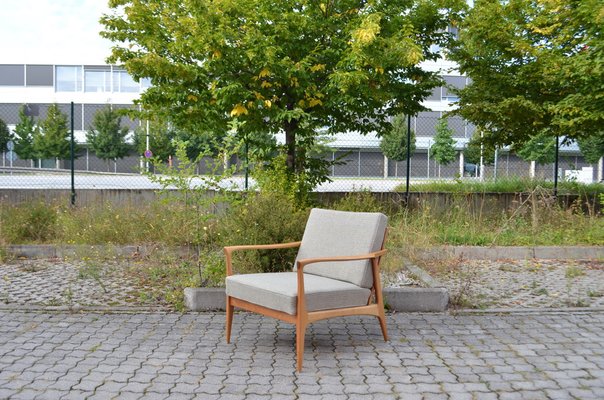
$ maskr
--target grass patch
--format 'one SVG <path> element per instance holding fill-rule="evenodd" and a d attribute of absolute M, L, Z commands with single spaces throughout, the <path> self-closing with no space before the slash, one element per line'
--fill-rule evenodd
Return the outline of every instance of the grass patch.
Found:
<path fill-rule="evenodd" d="M 526 193 L 531 192 L 538 188 L 545 189 L 552 192 L 554 187 L 553 181 L 538 180 L 525 178 L 500 178 L 496 180 L 487 180 L 483 181 L 462 179 L 433 181 L 422 183 L 415 183 L 410 186 L 410 190 L 414 192 L 433 192 L 456 193 Z M 604 184 L 600 183 L 585 184 L 573 181 L 560 181 L 558 184 L 558 194 L 572 194 L 595 195 L 604 192 Z M 393 190 L 401 192 L 406 190 L 404 185 L 399 185 Z"/>

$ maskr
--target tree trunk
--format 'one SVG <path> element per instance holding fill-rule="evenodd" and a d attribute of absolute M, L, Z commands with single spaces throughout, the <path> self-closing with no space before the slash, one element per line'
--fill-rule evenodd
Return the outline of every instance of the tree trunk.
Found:
<path fill-rule="evenodd" d="M 287 154 L 286 163 L 289 170 L 293 172 L 297 171 L 296 164 L 296 131 L 298 127 L 298 120 L 292 120 L 288 122 L 285 122 L 284 126 L 285 134 L 285 142 Z"/>

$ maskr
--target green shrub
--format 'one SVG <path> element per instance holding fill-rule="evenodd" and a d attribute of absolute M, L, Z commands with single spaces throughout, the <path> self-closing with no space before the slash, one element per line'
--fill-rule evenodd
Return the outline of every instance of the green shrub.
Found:
<path fill-rule="evenodd" d="M 365 212 L 385 212 L 385 204 L 377 199 L 369 190 L 363 190 L 365 191 L 349 192 L 340 199 L 330 205 L 331 208 L 342 211 Z"/>
<path fill-rule="evenodd" d="M 292 242 L 301 240 L 309 210 L 297 208 L 292 197 L 273 192 L 265 193 L 260 193 L 251 193 L 239 202 L 232 205 L 220 222 L 219 227 L 220 245 L 266 244 Z M 252 251 L 247 251 L 235 253 L 234 268 L 240 272 L 272 272 L 290 270 L 293 264 L 298 249 Z"/>
<path fill-rule="evenodd" d="M 8 243 L 43 242 L 54 238 L 57 230 L 57 214 L 58 210 L 55 207 L 39 202 L 40 203 L 28 204 L 24 206 L 12 207 L 9 210 L 2 218 L 3 226 L 4 224 L 3 233 Z"/>

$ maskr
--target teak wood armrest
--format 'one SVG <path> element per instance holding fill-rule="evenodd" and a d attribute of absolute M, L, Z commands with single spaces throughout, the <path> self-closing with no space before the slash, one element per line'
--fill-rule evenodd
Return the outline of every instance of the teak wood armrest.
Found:
<path fill-rule="evenodd" d="M 301 270 L 307 265 L 315 263 L 326 262 L 350 261 L 375 259 L 380 257 L 387 253 L 387 249 L 383 249 L 378 251 L 370 253 L 352 256 L 338 256 L 330 257 L 312 258 L 300 260 L 297 263 L 297 268 Z"/>

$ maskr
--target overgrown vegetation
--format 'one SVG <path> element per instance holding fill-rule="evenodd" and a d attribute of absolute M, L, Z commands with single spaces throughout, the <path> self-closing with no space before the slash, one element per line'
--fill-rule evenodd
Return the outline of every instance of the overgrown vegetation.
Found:
<path fill-rule="evenodd" d="M 128 263 L 127 273 L 139 279 L 144 290 L 140 296 L 183 308 L 182 292 L 185 286 L 222 286 L 225 274 L 222 249 L 224 245 L 298 241 L 301 237 L 310 207 L 296 205 L 294 198 L 275 192 L 251 192 L 229 200 L 231 206 L 202 210 L 198 204 L 186 204 L 182 196 L 180 201 L 158 202 L 117 206 L 103 204 L 93 207 L 70 208 L 62 205 L 24 204 L 19 206 L 0 204 L 0 244 L 41 243 L 94 245 L 105 244 L 135 244 L 157 249 L 151 255 Z M 391 253 L 384 260 L 384 271 L 397 271 L 403 266 L 402 258 L 416 259 L 420 250 L 436 245 L 604 245 L 604 217 L 595 213 L 585 213 L 579 205 L 564 209 L 543 197 L 533 205 L 530 201 L 504 211 L 486 201 L 463 195 L 453 196 L 451 202 L 442 208 L 424 202 L 409 210 L 379 200 L 367 191 L 349 194 L 322 206 L 336 209 L 356 211 L 381 211 L 390 214 L 388 247 Z M 296 251 L 240 252 L 234 264 L 237 272 L 278 271 L 291 268 Z M 185 246 L 189 248 L 188 256 L 178 255 L 174 246 Z"/>
<path fill-rule="evenodd" d="M 534 191 L 537 188 L 547 189 L 553 193 L 554 186 L 552 181 L 539 180 L 524 178 L 499 178 L 496 180 L 487 180 L 483 181 L 458 179 L 451 181 L 434 181 L 410 185 L 410 190 L 414 192 L 435 192 L 458 193 L 526 193 Z M 558 194 L 592 195 L 604 192 L 604 184 L 600 183 L 585 184 L 574 181 L 562 181 L 558 183 Z M 404 185 L 399 185 L 394 191 L 404 191 Z"/>

